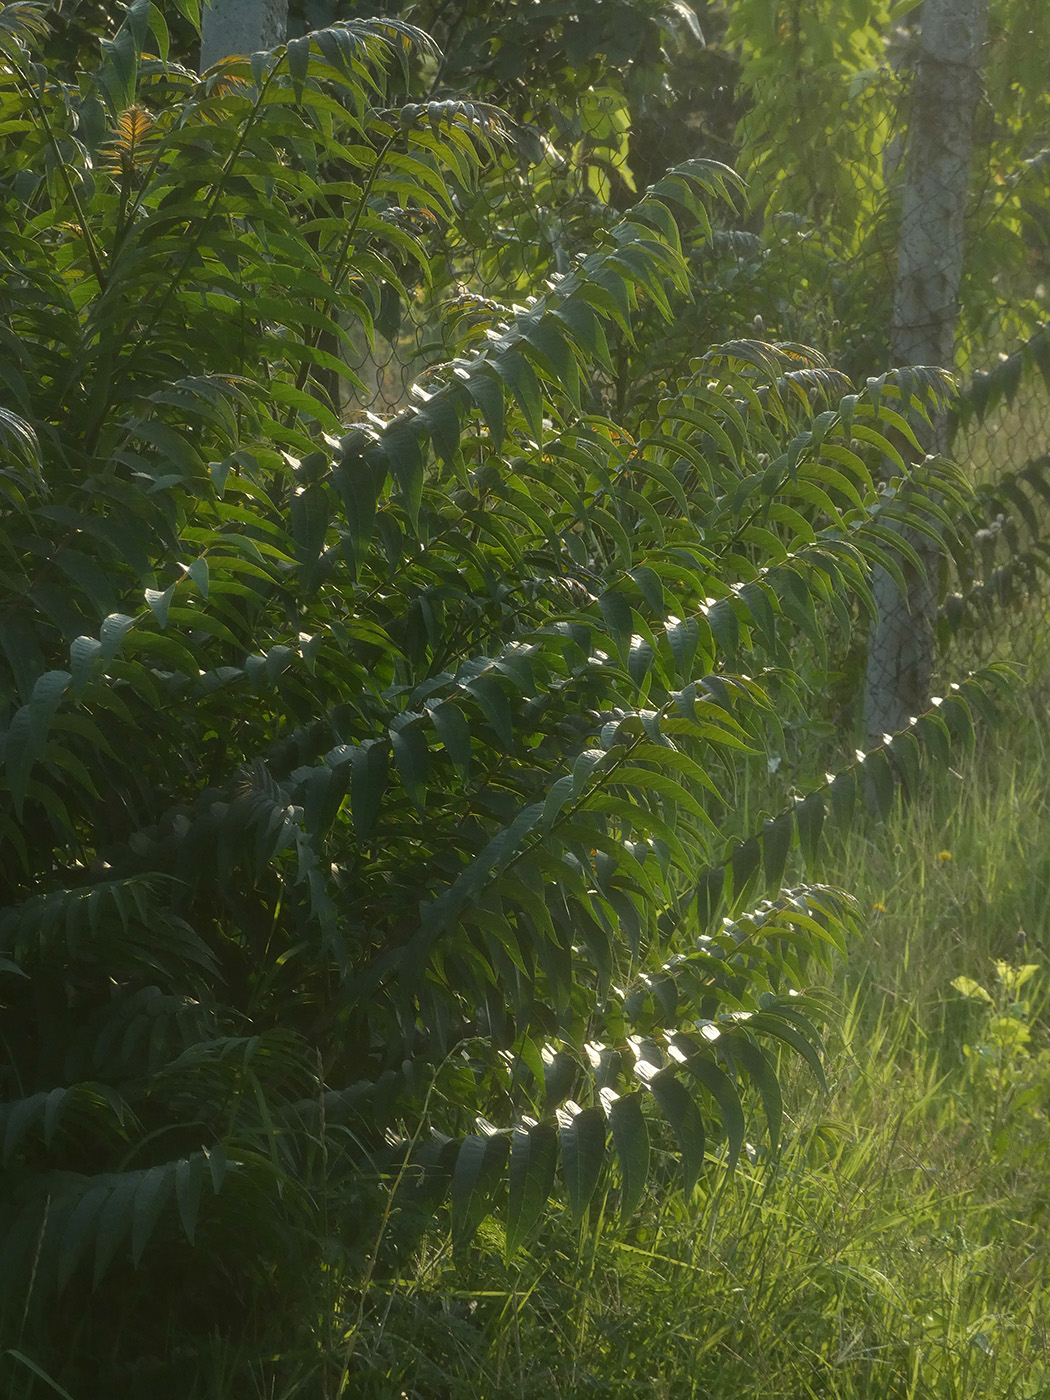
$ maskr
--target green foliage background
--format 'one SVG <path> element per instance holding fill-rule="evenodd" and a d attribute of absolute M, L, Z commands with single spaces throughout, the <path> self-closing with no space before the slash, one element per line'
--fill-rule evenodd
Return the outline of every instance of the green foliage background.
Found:
<path fill-rule="evenodd" d="M 823 827 L 847 828 L 863 797 L 884 814 L 970 727 L 999 671 L 968 682 L 885 746 L 754 810 L 745 794 L 827 689 L 831 653 L 870 610 L 869 565 L 893 563 L 895 522 L 956 540 L 972 494 L 950 463 L 905 461 L 915 422 L 944 404 L 949 381 L 937 371 L 887 372 L 857 388 L 813 350 L 734 337 L 696 346 L 666 378 L 656 368 L 703 256 L 734 221 L 739 182 L 726 165 L 694 158 L 665 173 L 621 213 L 599 159 L 589 207 L 571 230 L 565 266 L 476 317 L 444 299 L 469 210 L 500 220 L 506 171 L 537 138 L 531 115 L 418 87 L 442 60 L 432 40 L 401 19 L 349 20 L 198 76 L 176 62 L 161 10 L 136 0 L 94 65 L 70 77 L 65 49 L 50 67 L 44 7 L 24 2 L 0 9 L 0 377 L 3 801 L 0 805 L 0 986 L 5 1063 L 0 1072 L 0 1321 L 6 1346 L 75 1391 L 123 1395 L 146 1383 L 191 1393 L 216 1328 L 247 1358 L 297 1346 L 320 1292 L 352 1338 L 368 1280 L 399 1268 L 436 1212 L 464 1259 L 484 1218 L 497 1214 L 509 1258 L 533 1236 L 556 1192 L 575 1221 L 632 1217 L 652 1184 L 686 1189 L 737 1160 L 754 1110 L 775 1156 L 782 1120 L 781 1052 L 823 1074 L 810 971 L 843 945 L 855 917 L 849 898 L 819 882 Z M 447 353 L 397 412 L 374 413 L 347 363 L 396 308 L 442 319 Z M 333 1394 L 347 1379 L 349 1350 L 323 1381 Z M 888 457 L 897 474 L 877 487 L 871 468 Z M 542 146 L 537 180 L 557 178 Z"/>

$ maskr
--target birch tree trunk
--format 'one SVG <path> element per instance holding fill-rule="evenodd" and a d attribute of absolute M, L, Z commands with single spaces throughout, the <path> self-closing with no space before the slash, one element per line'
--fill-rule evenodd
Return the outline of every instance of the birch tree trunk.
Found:
<path fill-rule="evenodd" d="M 261 49 L 269 50 L 284 42 L 287 35 L 288 0 L 205 0 L 202 16 L 200 71 L 204 71 L 213 64 L 232 55 L 246 55 Z"/>
<path fill-rule="evenodd" d="M 911 92 L 901 230 L 891 328 L 892 364 L 952 367 L 965 239 L 964 225 L 972 152 L 974 119 L 981 91 L 982 51 L 986 35 L 989 0 L 924 0 L 918 61 Z M 879 613 L 869 638 L 863 719 L 869 745 L 906 726 L 910 718 L 929 707 L 940 551 L 925 537 L 906 530 L 904 534 L 923 562 L 924 573 L 901 561 L 908 589 L 903 597 L 889 574 L 877 569 L 872 583 Z M 928 451 L 944 451 L 946 422 L 936 423 Z"/>

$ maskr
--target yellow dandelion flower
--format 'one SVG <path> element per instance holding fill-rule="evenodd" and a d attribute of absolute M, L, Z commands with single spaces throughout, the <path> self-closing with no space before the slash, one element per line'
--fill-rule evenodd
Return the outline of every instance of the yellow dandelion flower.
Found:
<path fill-rule="evenodd" d="M 881 902 L 875 902 L 872 907 L 873 911 L 876 915 L 882 914 L 886 912 L 886 905 Z"/>
<path fill-rule="evenodd" d="M 946 850 L 943 850 L 938 853 L 937 859 L 942 862 L 947 862 L 952 860 L 952 855 L 950 851 Z"/>

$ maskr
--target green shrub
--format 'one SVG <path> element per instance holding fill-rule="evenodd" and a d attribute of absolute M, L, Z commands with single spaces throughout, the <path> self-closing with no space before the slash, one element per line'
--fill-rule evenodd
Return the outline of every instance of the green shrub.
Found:
<path fill-rule="evenodd" d="M 457 1251 L 496 1208 L 512 1254 L 540 1221 L 557 1179 L 577 1220 L 596 1202 L 631 1217 L 651 1170 L 692 1187 L 712 1155 L 733 1159 L 743 1140 L 742 1094 L 755 1087 L 775 1151 L 781 1114 L 777 1046 L 821 1069 L 805 964 L 843 945 L 851 903 L 814 880 L 824 814 L 845 823 L 863 787 L 885 808 L 898 778 L 915 783 L 924 741 L 939 761 L 953 727 L 967 733 L 972 684 L 830 785 L 758 821 L 736 797 L 740 772 L 782 749 L 779 720 L 806 699 L 801 663 L 869 601 L 865 574 L 902 516 L 933 530 L 963 489 L 945 462 L 907 472 L 887 437 L 945 392 L 934 372 L 883 376 L 859 393 L 809 351 L 742 341 L 709 348 L 629 426 L 586 411 L 580 382 L 606 372 L 610 326 L 630 338 L 640 297 L 669 316 L 669 293 L 690 290 L 680 237 L 734 186 L 731 171 L 699 161 L 667 173 L 569 274 L 436 372 L 399 413 L 335 412 L 353 378 L 338 353 L 390 306 L 422 296 L 430 270 L 417 217 L 449 222 L 506 130 L 499 112 L 463 101 L 387 107 L 387 70 L 430 41 L 404 23 L 354 20 L 198 77 L 165 60 L 166 33 L 159 10 L 136 0 L 98 68 L 70 86 L 36 63 L 43 7 L 20 3 L 0 9 L 1 509 L 0 685 L 4 739 L 0 840 L 2 1008 L 0 1266 L 4 1337 L 84 1393 L 194 1392 L 216 1331 L 250 1359 L 286 1347 L 310 1365 L 317 1305 L 387 1268 L 447 1196 Z M 871 453 L 896 459 L 902 478 L 877 493 L 865 462 Z"/>

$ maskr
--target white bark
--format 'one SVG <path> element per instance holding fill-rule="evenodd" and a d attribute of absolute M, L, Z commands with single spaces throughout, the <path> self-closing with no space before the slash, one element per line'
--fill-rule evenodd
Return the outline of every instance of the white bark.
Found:
<path fill-rule="evenodd" d="M 288 0 L 205 0 L 202 18 L 200 72 L 230 55 L 248 55 L 259 50 L 269 50 L 284 42 L 287 34 L 287 20 Z"/>
<path fill-rule="evenodd" d="M 924 0 L 919 55 L 911 96 L 901 230 L 891 328 L 891 352 L 893 364 L 953 366 L 955 333 L 965 244 L 965 217 L 972 152 L 974 119 L 981 91 L 981 70 L 989 0 Z M 869 743 L 878 743 L 884 734 L 896 732 L 929 705 L 939 552 L 925 537 L 906 530 L 905 536 L 923 561 L 924 574 L 901 562 L 909 588 L 904 598 L 888 574 L 876 569 L 873 584 L 879 615 L 869 639 L 863 720 Z M 936 425 L 928 450 L 939 451 L 945 447 L 943 422 Z"/>

